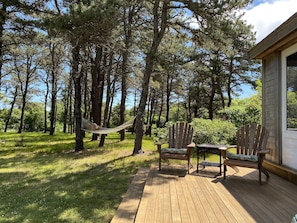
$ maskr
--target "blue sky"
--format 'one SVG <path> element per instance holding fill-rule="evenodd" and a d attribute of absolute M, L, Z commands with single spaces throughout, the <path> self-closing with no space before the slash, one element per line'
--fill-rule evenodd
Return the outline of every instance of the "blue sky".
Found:
<path fill-rule="evenodd" d="M 297 12 L 297 0 L 256 0 L 244 10 L 245 14 L 244 18 L 247 22 L 249 24 L 253 26 L 253 31 L 256 32 L 256 41 L 257 43 L 264 39 L 268 35 L 275 29 L 289 18 L 295 13 Z M 255 93 L 249 86 L 244 86 L 240 98 L 250 97 Z"/>
<path fill-rule="evenodd" d="M 253 4 L 249 5 L 245 11 L 244 19 L 248 22 L 246 23 L 253 25 L 254 29 L 256 33 L 257 43 L 259 42 L 269 34 L 276 28 L 289 18 L 295 13 L 297 12 L 297 0 L 254 0 Z"/>

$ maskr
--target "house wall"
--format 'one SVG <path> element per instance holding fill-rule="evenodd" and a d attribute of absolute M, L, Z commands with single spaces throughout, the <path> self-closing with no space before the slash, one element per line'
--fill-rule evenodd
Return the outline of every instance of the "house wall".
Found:
<path fill-rule="evenodd" d="M 253 48 L 249 53 L 250 57 L 254 59 L 262 59 L 262 115 L 263 125 L 269 129 L 269 136 L 267 147 L 270 151 L 265 160 L 264 165 L 268 171 L 285 178 L 297 184 L 297 169 L 293 169 L 283 164 L 282 159 L 282 152 L 281 150 L 283 142 L 282 129 L 283 127 L 282 122 L 282 87 L 281 52 L 287 49 L 294 44 L 297 43 L 297 11 L 296 13 L 271 33 Z M 292 157 L 292 159 L 296 159 L 296 153 Z M 297 139 L 297 135 L 293 137 Z"/>
<path fill-rule="evenodd" d="M 270 153 L 266 155 L 266 160 L 270 161 L 277 164 L 281 164 L 281 150 L 280 152 L 281 144 L 281 89 L 281 56 L 280 52 L 276 51 L 268 55 L 262 59 L 262 107 L 262 120 L 263 124 L 269 131 L 269 137 L 268 141 L 267 148 L 270 149 Z"/>
<path fill-rule="evenodd" d="M 276 51 L 262 58 L 262 120 L 263 124 L 269 131 L 269 135 L 267 147 L 270 151 L 266 156 L 266 159 L 263 165 L 267 170 L 296 184 L 297 184 L 297 171 L 292 170 L 287 168 L 282 165 L 282 154 L 281 150 L 282 144 L 282 125 L 281 121 L 282 115 L 282 105 L 281 88 L 282 84 L 281 71 L 281 51 Z"/>

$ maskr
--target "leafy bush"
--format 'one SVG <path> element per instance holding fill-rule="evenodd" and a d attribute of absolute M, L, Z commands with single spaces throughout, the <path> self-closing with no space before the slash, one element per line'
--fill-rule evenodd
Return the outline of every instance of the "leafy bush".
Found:
<path fill-rule="evenodd" d="M 236 126 L 232 123 L 228 121 L 224 121 L 217 119 L 213 120 L 205 119 L 194 119 L 191 123 L 194 129 L 194 134 L 193 141 L 198 144 L 206 143 L 213 144 L 234 144 L 236 139 L 236 130 L 237 130 Z"/>
<path fill-rule="evenodd" d="M 204 143 L 215 144 L 234 144 L 236 139 L 236 130 L 237 130 L 235 125 L 228 121 L 222 121 L 217 119 L 215 120 L 203 119 L 195 118 L 190 124 L 194 127 L 194 132 L 193 141 L 198 144 Z M 154 138 L 154 142 L 168 142 L 168 128 L 175 122 L 169 122 L 162 128 L 157 128 L 155 134 Z"/>
<path fill-rule="evenodd" d="M 170 127 L 175 123 L 170 121 L 171 122 L 167 122 L 164 126 L 165 127 L 160 128 L 156 128 L 154 134 L 154 143 L 159 142 L 167 142 L 168 140 L 168 135 L 169 127 Z"/>
<path fill-rule="evenodd" d="M 297 118 L 288 118 L 287 121 L 288 128 L 295 129 L 297 129 Z"/>
<path fill-rule="evenodd" d="M 247 124 L 255 123 L 260 124 L 262 121 L 262 112 L 261 103 L 260 99 L 256 96 L 247 99 L 235 100 L 234 101 L 233 106 L 226 108 L 220 112 L 222 117 L 223 118 L 228 120 L 235 124 L 238 127 L 240 127 Z"/>

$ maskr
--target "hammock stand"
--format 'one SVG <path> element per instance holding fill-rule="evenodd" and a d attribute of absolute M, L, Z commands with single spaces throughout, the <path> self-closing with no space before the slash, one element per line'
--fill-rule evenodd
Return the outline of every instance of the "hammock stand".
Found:
<path fill-rule="evenodd" d="M 128 121 L 122 124 L 121 125 L 114 128 L 110 128 L 102 127 L 85 119 L 86 118 L 82 118 L 82 130 L 88 132 L 96 134 L 108 134 L 118 132 L 131 126 L 134 124 L 134 119 L 135 121 L 136 115 L 135 117 Z"/>

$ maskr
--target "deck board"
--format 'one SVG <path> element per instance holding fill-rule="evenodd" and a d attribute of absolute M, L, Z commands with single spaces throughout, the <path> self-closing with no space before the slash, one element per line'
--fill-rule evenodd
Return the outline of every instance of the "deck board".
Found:
<path fill-rule="evenodd" d="M 259 186 L 258 177 L 258 171 L 253 169 L 245 168 L 238 168 L 237 171 L 231 168 L 228 169 L 227 178 L 224 180 L 222 176 L 214 177 L 212 172 L 218 170 L 213 167 L 207 167 L 210 173 L 207 177 L 202 170 L 197 174 L 195 169 L 191 170 L 190 174 L 186 174 L 186 170 L 185 166 L 176 166 L 170 165 L 163 168 L 161 172 L 158 171 L 156 165 L 153 165 L 148 174 L 141 198 L 139 199 L 138 204 L 134 199 L 128 200 L 134 196 L 126 196 L 122 203 L 126 203 L 123 207 L 127 207 L 138 206 L 130 209 L 121 209 L 121 205 L 118 210 L 121 214 L 116 214 L 111 223 L 124 222 L 149 223 L 156 222 L 160 223 L 183 222 L 187 223 L 208 222 L 246 222 L 250 223 L 254 222 L 261 223 L 272 222 L 281 223 L 290 222 L 292 218 L 297 212 L 297 185 L 283 179 L 271 173 L 270 178 L 266 181 L 266 176 L 263 177 L 263 184 Z M 128 210 L 130 210 L 128 215 L 123 214 Z M 131 217 L 133 210 L 135 216 Z"/>

